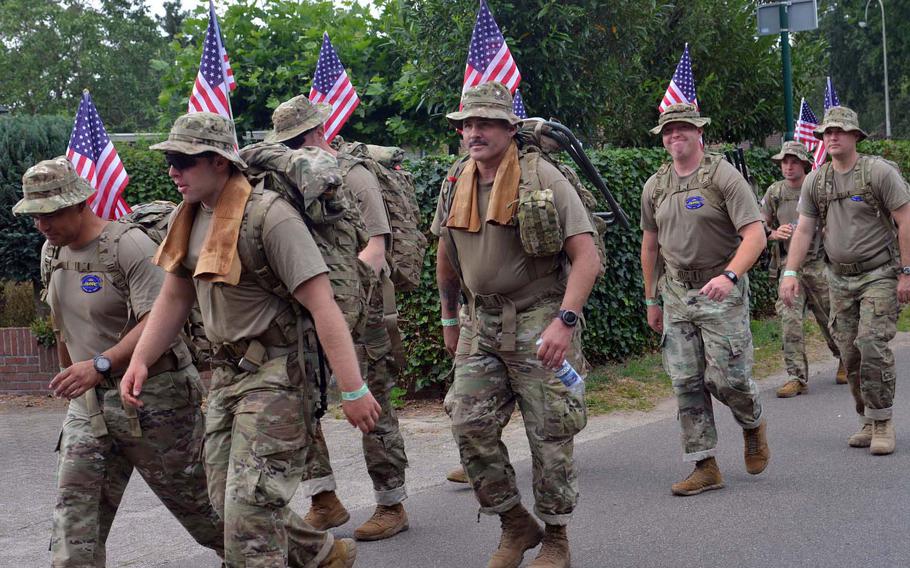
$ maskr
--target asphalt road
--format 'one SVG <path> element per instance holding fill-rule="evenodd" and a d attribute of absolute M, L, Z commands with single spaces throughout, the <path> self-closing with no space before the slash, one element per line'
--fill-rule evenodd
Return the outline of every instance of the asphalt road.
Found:
<path fill-rule="evenodd" d="M 775 399 L 772 390 L 782 378 L 762 382 L 772 459 L 767 471 L 756 477 L 744 472 L 741 432 L 724 406 L 716 405 L 720 441 L 718 459 L 727 487 L 695 497 L 674 497 L 669 486 L 689 473 L 691 467 L 681 461 L 679 433 L 672 404 L 665 404 L 652 414 L 599 418 L 586 429 L 576 449 L 581 498 L 569 529 L 574 567 L 802 567 L 910 567 L 910 541 L 905 534 L 910 516 L 910 421 L 904 376 L 910 365 L 910 335 L 902 335 L 894 342 L 899 378 L 896 421 L 899 448 L 893 456 L 873 457 L 866 450 L 847 447 L 846 438 L 858 428 L 847 386 L 833 384 L 833 364 L 816 367 L 824 375 L 811 377 L 809 394 L 786 400 Z M 440 480 L 455 457 L 445 423 L 408 424 L 410 498 L 405 502 L 412 529 L 390 540 L 359 545 L 358 567 L 483 567 L 499 539 L 498 518 L 482 516 L 478 523 L 476 502 L 468 489 Z M 53 500 L 53 456 L 46 447 L 56 440 L 60 411 L 0 415 L 0 566 L 47 566 L 46 550 Z M 218 567 L 216 556 L 199 548 L 155 500 L 139 477 L 134 475 L 109 539 L 109 566 Z M 356 440 L 339 422 L 328 433 L 331 448 L 346 444 L 353 449 L 332 456 L 351 479 L 360 479 L 361 490 L 352 492 L 343 478 L 340 491 L 352 512 L 352 521 L 335 532 L 344 537 L 371 514 L 369 487 L 363 485 Z M 513 425 L 508 436 L 526 505 L 531 506 L 530 465 L 519 425 Z M 305 512 L 306 503 L 297 496 L 294 509 Z"/>

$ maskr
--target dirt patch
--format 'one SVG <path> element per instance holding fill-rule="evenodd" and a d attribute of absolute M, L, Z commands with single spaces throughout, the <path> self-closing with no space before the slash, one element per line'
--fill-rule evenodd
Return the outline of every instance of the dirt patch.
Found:
<path fill-rule="evenodd" d="M 39 410 L 44 410 L 65 409 L 67 405 L 67 400 L 54 397 L 51 395 L 28 395 L 0 394 L 0 413 L 9 412 L 19 412 L 30 409 Z"/>

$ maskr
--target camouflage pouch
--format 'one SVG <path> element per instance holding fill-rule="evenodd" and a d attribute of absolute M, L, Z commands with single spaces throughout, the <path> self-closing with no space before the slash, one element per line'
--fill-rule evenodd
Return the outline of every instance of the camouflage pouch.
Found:
<path fill-rule="evenodd" d="M 517 218 L 521 242 L 525 253 L 533 257 L 546 257 L 556 255 L 562 251 L 564 239 L 563 232 L 554 199 L 553 191 L 549 189 L 530 189 L 521 191 L 517 211 Z"/>

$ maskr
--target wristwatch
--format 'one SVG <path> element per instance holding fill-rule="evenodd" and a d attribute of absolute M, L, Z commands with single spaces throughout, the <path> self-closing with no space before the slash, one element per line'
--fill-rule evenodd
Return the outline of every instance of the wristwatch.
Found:
<path fill-rule="evenodd" d="M 905 266 L 900 268 L 900 273 L 904 275 L 910 275 L 910 266 Z"/>
<path fill-rule="evenodd" d="M 736 273 L 730 270 L 725 270 L 722 274 L 730 280 L 734 285 L 738 283 L 738 277 Z"/>
<path fill-rule="evenodd" d="M 577 325 L 579 317 L 575 311 L 566 309 L 560 309 L 558 317 L 563 324 L 569 327 L 573 327 Z"/>
<path fill-rule="evenodd" d="M 110 379 L 111 369 L 112 365 L 110 359 L 100 353 L 93 358 L 93 366 L 96 372 L 100 374 L 106 379 Z"/>

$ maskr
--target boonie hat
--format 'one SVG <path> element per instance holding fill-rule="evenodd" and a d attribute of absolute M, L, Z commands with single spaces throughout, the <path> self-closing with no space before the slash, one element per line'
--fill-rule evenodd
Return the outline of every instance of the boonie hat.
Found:
<path fill-rule="evenodd" d="M 195 155 L 207 152 L 214 152 L 226 158 L 242 169 L 246 169 L 247 165 L 239 155 L 234 125 L 232 120 L 220 115 L 208 112 L 199 112 L 182 115 L 175 122 L 166 141 L 150 146 L 152 150 L 177 152 L 188 155 Z"/>
<path fill-rule="evenodd" d="M 848 107 L 836 106 L 828 109 L 825 113 L 823 122 L 812 132 L 817 139 L 823 139 L 823 135 L 826 129 L 836 127 L 848 132 L 858 132 L 860 136 L 859 141 L 869 137 L 859 126 L 857 113 Z"/>
<path fill-rule="evenodd" d="M 71 162 L 64 155 L 52 159 L 42 161 L 29 168 L 22 177 L 23 198 L 12 207 L 13 215 L 47 214 L 86 201 L 95 191 L 85 179 L 79 176 Z"/>
<path fill-rule="evenodd" d="M 468 118 L 484 118 L 505 120 L 511 125 L 518 125 L 522 120 L 513 112 L 513 98 L 507 87 L 500 82 L 488 82 L 473 87 L 464 93 L 461 100 L 462 110 L 447 114 L 446 118 L 455 129 L 462 129 L 463 121 Z"/>
<path fill-rule="evenodd" d="M 275 143 L 287 141 L 324 123 L 332 113 L 332 106 L 325 103 L 313 103 L 302 94 L 280 104 L 272 114 L 273 131 L 265 137 L 265 141 Z"/>
<path fill-rule="evenodd" d="M 710 118 L 701 116 L 699 110 L 694 104 L 688 103 L 679 103 L 668 106 L 659 118 L 658 125 L 649 131 L 653 134 L 660 134 L 664 126 L 671 122 L 683 122 L 688 123 L 700 128 L 703 127 L 711 122 Z"/>
<path fill-rule="evenodd" d="M 778 153 L 771 157 L 771 160 L 777 163 L 781 162 L 785 156 L 790 155 L 810 165 L 815 162 L 809 155 L 807 147 L 802 143 L 794 141 L 785 141 L 782 147 Z"/>

